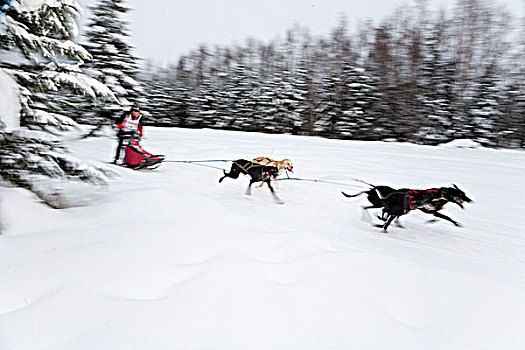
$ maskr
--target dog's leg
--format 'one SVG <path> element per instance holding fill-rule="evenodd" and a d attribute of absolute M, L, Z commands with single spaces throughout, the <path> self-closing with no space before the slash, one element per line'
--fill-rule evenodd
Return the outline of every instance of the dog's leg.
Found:
<path fill-rule="evenodd" d="M 394 219 L 398 217 L 395 215 L 390 215 L 387 219 L 387 220 L 384 225 L 383 228 L 386 234 L 387 230 L 388 227 Z"/>
<path fill-rule="evenodd" d="M 274 186 L 276 190 L 277 189 L 279 188 L 278 181 L 277 182 L 278 178 L 276 178 L 274 182 Z"/>
<path fill-rule="evenodd" d="M 227 177 L 229 177 L 233 179 L 237 179 L 239 177 L 241 170 L 239 166 L 235 163 L 234 163 L 231 168 L 229 173 L 225 170 L 223 170 L 224 174 L 224 175 L 220 180 L 219 178 L 219 183 L 220 183 Z"/>
<path fill-rule="evenodd" d="M 455 221 L 449 217 L 445 215 L 438 212 L 434 212 L 433 215 L 437 217 L 448 221 L 452 223 L 456 226 L 462 227 L 460 226 L 463 226 L 459 223 Z"/>
<path fill-rule="evenodd" d="M 386 221 L 388 216 L 388 214 L 386 218 L 385 215 L 386 213 L 387 215 L 385 208 L 383 208 L 382 211 L 381 216 L 377 216 L 377 218 L 383 221 Z"/>
<path fill-rule="evenodd" d="M 271 192 L 273 197 L 276 202 L 276 203 L 280 204 L 284 204 L 284 201 L 283 201 L 276 195 L 274 190 L 269 179 L 265 180 Z"/>
<path fill-rule="evenodd" d="M 387 218 L 385 223 L 383 224 L 376 224 L 375 227 L 382 228 L 383 228 L 386 233 L 388 227 L 397 216 L 398 215 L 394 215 L 390 214 Z"/>
<path fill-rule="evenodd" d="M 386 208 L 383 208 L 382 213 L 382 215 L 380 219 L 386 222 L 389 218 L 388 215 L 389 215 Z M 393 221 L 395 226 L 402 228 L 404 228 L 404 226 L 400 223 L 399 218 L 400 217 L 396 215 L 396 217 L 394 221 Z M 385 216 L 386 214 L 386 218 Z M 392 222 L 391 220 L 390 222 Z"/>
<path fill-rule="evenodd" d="M 234 178 L 232 179 L 237 179 L 239 176 L 241 172 L 241 169 L 236 163 L 232 168 L 230 172 L 226 175 L 229 177 Z"/>
<path fill-rule="evenodd" d="M 386 221 L 388 216 L 385 209 L 383 207 L 381 214 L 382 215 L 377 215 L 376 217 L 380 220 L 384 222 Z M 373 205 L 366 208 L 381 208 L 381 207 Z"/>
<path fill-rule="evenodd" d="M 251 187 L 252 185 L 255 181 L 252 179 L 250 179 L 250 182 L 247 189 L 245 193 L 245 195 L 250 196 L 251 194 Z"/>
<path fill-rule="evenodd" d="M 373 206 L 362 206 L 363 217 L 363 220 L 368 220 L 366 221 L 371 222 L 372 220 L 371 221 L 372 217 L 368 211 L 368 209 L 376 208 Z"/>
<path fill-rule="evenodd" d="M 224 176 L 219 179 L 219 183 L 221 183 L 228 175 L 228 173 L 224 170 L 223 169 L 224 175 Z"/>
<path fill-rule="evenodd" d="M 395 225 L 400 228 L 405 228 L 405 226 L 404 226 L 400 223 L 400 219 L 398 216 L 394 222 Z"/>

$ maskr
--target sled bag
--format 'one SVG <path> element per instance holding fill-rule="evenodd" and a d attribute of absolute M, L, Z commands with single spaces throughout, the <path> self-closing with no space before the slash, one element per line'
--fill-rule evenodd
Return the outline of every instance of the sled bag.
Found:
<path fill-rule="evenodd" d="M 132 168 L 138 168 L 147 167 L 151 163 L 155 164 L 161 162 L 163 159 L 150 153 L 146 151 L 141 147 L 136 139 L 130 139 L 128 144 L 125 148 L 125 156 L 124 160 L 126 165 Z"/>

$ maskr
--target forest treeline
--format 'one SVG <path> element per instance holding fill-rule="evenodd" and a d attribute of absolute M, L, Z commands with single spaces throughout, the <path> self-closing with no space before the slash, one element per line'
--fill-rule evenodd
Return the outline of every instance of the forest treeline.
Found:
<path fill-rule="evenodd" d="M 209 128 L 307 135 L 360 140 L 396 140 L 427 144 L 435 144 L 457 139 L 472 139 L 486 146 L 503 147 L 525 147 L 525 26 L 506 10 L 478 0 L 460 0 L 451 11 L 430 11 L 423 1 L 399 9 L 391 16 L 377 23 L 365 22 L 353 31 L 342 17 L 328 36 L 313 36 L 306 27 L 294 26 L 282 37 L 266 43 L 250 38 L 244 44 L 218 47 L 203 45 L 178 59 L 176 63 L 161 67 L 149 63 L 139 77 L 144 86 L 150 124 L 194 128 Z"/>

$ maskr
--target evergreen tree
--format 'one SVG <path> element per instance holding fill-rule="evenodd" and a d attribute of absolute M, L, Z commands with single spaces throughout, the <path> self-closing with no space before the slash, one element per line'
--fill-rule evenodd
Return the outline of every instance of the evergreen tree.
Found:
<path fill-rule="evenodd" d="M 376 99 L 376 93 L 372 84 L 372 80 L 362 68 L 357 68 L 347 63 L 344 68 L 343 72 L 342 99 L 342 114 L 336 125 L 336 130 L 341 138 L 363 139 L 368 140 L 378 138 L 378 135 L 375 135 L 374 126 L 376 123 L 376 117 L 373 112 Z"/>
<path fill-rule="evenodd" d="M 182 69 L 177 68 L 177 75 L 154 96 L 176 106 L 176 125 L 191 127 L 207 127 L 270 132 L 289 132 L 330 137 L 371 140 L 394 139 L 421 143 L 436 144 L 458 138 L 478 138 L 488 145 L 513 145 L 522 143 L 525 132 L 521 110 L 523 105 L 523 39 L 512 48 L 521 52 L 515 57 L 509 55 L 509 43 L 506 39 L 508 16 L 478 0 L 458 0 L 457 13 L 447 15 L 443 12 L 437 15 L 428 10 L 425 1 L 416 1 L 416 6 L 402 8 L 375 27 L 370 21 L 360 31 L 357 37 L 348 36 L 344 19 L 337 24 L 330 36 L 312 39 L 303 28 L 294 27 L 287 32 L 284 40 L 277 39 L 265 44 L 249 40 L 246 46 L 222 47 L 215 52 L 196 50 L 181 59 Z M 154 78 L 151 84 L 160 84 Z"/>
<path fill-rule="evenodd" d="M 380 99 L 377 103 L 376 110 L 378 118 L 378 127 L 382 130 L 383 138 L 390 138 L 403 139 L 405 133 L 403 107 L 399 91 L 396 87 L 397 83 L 394 73 L 395 71 L 393 58 L 392 37 L 392 27 L 388 24 L 383 24 L 378 28 L 374 29 L 373 40 L 364 63 L 364 68 L 373 80 L 373 85 L 377 88 L 377 92 Z"/>
<path fill-rule="evenodd" d="M 451 117 L 454 115 L 452 107 L 453 103 L 452 90 L 453 80 L 455 73 L 451 64 L 445 60 L 441 51 L 442 37 L 444 34 L 443 27 L 444 19 L 441 19 L 439 23 L 435 26 L 428 25 L 422 35 L 423 39 L 422 48 L 422 61 L 417 82 L 418 97 L 417 95 L 418 109 L 417 114 L 420 120 L 419 126 L 418 130 L 414 136 L 416 142 L 429 143 L 436 143 L 449 141 L 453 134 Z"/>
<path fill-rule="evenodd" d="M 291 85 L 293 93 L 289 98 L 293 103 L 290 109 L 290 121 L 292 134 L 307 133 L 311 130 L 308 122 L 312 117 L 314 107 L 312 103 L 312 80 L 309 72 L 307 68 L 307 64 L 303 58 L 298 63 Z"/>
<path fill-rule="evenodd" d="M 114 98 L 113 93 L 103 84 L 83 74 L 79 66 L 91 56 L 85 49 L 70 41 L 78 31 L 74 19 L 82 10 L 77 1 L 66 0 L 44 1 L 33 1 L 14 0 L 2 19 L 0 39 L 2 55 L 9 53 L 13 56 L 20 53 L 23 58 L 11 61 L 5 60 L 0 61 L 0 69 L 14 78 L 19 85 L 21 108 L 21 124 L 33 129 L 37 127 L 49 131 L 64 128 L 75 124 L 69 117 L 50 112 L 57 107 L 48 103 L 54 100 L 49 96 L 58 96 L 61 91 L 71 91 L 94 98 L 99 97 Z M 104 183 L 107 173 L 102 167 L 83 162 L 69 153 L 59 138 L 47 132 L 33 131 L 24 128 L 16 131 L 0 130 L 0 182 L 30 189 L 51 206 L 58 208 L 76 204 L 64 199 L 60 188 L 50 189 L 51 184 L 62 183 L 63 181 L 76 180 L 98 183 Z"/>
<path fill-rule="evenodd" d="M 337 123 L 342 113 L 341 102 L 341 91 L 340 84 L 341 78 L 338 73 L 333 72 L 332 74 L 323 77 L 320 86 L 320 90 L 318 93 L 319 102 L 315 111 L 317 115 L 314 129 L 320 136 L 336 138 L 337 136 L 337 129 L 341 129 L 342 125 Z"/>
<path fill-rule="evenodd" d="M 172 126 L 172 120 L 169 111 L 172 104 L 172 98 L 170 92 L 171 88 L 168 70 L 160 68 L 160 69 L 152 68 L 140 78 L 144 86 L 144 93 L 149 102 L 148 110 L 155 117 L 154 120 L 155 125 L 164 126 Z"/>
<path fill-rule="evenodd" d="M 58 128 L 75 124 L 70 118 L 58 114 L 63 109 L 57 104 L 59 92 L 69 91 L 92 98 L 114 98 L 113 93 L 103 84 L 85 75 L 79 67 L 92 57 L 82 46 L 75 44 L 71 41 L 79 31 L 73 18 L 83 11 L 77 1 L 64 0 L 52 2 L 15 0 L 7 10 L 2 22 L 2 30 L 0 34 L 1 50 L 23 55 L 23 59 L 5 59 L 0 62 L 0 66 L 13 76 L 20 86 L 22 97 L 22 124 L 44 127 L 51 125 Z"/>
<path fill-rule="evenodd" d="M 139 105 L 146 110 L 143 86 L 136 80 L 139 72 L 139 60 L 133 53 L 134 49 L 130 43 L 130 32 L 128 28 L 128 23 L 124 18 L 129 11 L 124 0 L 101 0 L 91 8 L 92 15 L 87 26 L 86 34 L 87 42 L 85 46 L 93 58 L 86 65 L 89 75 L 108 86 L 115 94 L 119 100 L 111 104 L 100 102 L 84 104 L 79 108 L 82 113 L 79 117 L 81 121 L 95 125 L 109 122 L 96 117 L 101 109 L 112 110 L 119 110 L 124 106 Z"/>
<path fill-rule="evenodd" d="M 190 112 L 191 107 L 190 100 L 191 90 L 188 84 L 189 78 L 189 69 L 185 65 L 184 59 L 180 59 L 176 68 L 176 74 L 175 81 L 173 81 L 174 91 L 172 96 L 173 106 L 173 114 L 169 114 L 176 125 L 183 127 L 187 125 L 187 121 L 190 116 Z"/>
<path fill-rule="evenodd" d="M 496 146 L 496 125 L 502 118 L 502 113 L 499 107 L 503 101 L 500 88 L 498 86 L 498 79 L 494 67 L 489 67 L 476 85 L 475 93 L 471 100 L 469 111 L 470 124 L 473 129 L 473 136 L 474 140 L 486 146 Z"/>
<path fill-rule="evenodd" d="M 201 46 L 193 59 L 195 68 L 195 73 L 196 91 L 194 96 L 191 100 L 192 112 L 192 116 L 185 122 L 193 127 L 215 127 L 220 110 L 220 106 L 218 102 L 218 93 L 217 89 L 216 76 L 215 72 L 212 73 L 210 58 L 210 54 L 207 47 Z"/>

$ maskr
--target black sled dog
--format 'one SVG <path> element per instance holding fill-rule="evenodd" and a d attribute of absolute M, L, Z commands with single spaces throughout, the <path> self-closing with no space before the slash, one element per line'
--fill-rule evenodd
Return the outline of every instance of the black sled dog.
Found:
<path fill-rule="evenodd" d="M 383 208 L 383 214 L 377 217 L 385 222 L 385 225 L 378 225 L 386 230 L 392 221 L 396 218 L 407 213 L 411 210 L 419 209 L 423 212 L 448 221 L 457 226 L 461 226 L 458 222 L 439 212 L 448 202 L 454 203 L 464 209 L 463 202 L 469 203 L 473 201 L 461 190 L 453 183 L 453 187 L 448 187 L 434 188 L 423 190 L 415 190 L 406 188 L 394 189 L 388 186 L 375 186 L 368 190 L 352 195 L 341 192 L 347 197 L 355 197 L 366 193 L 369 201 L 372 205 L 363 207 L 363 211 L 374 208 Z"/>
<path fill-rule="evenodd" d="M 279 171 L 277 167 L 273 166 L 260 165 L 244 159 L 241 159 L 234 161 L 229 172 L 224 171 L 224 176 L 219 179 L 219 184 L 227 177 L 237 179 L 241 173 L 245 175 L 249 175 L 251 177 L 249 185 L 246 192 L 246 195 L 251 195 L 251 187 L 253 183 L 262 182 L 267 184 L 276 202 L 280 204 L 284 203 L 276 194 L 271 184 L 271 180 L 276 178 L 279 174 Z"/>

